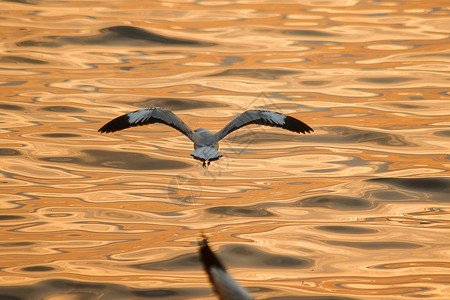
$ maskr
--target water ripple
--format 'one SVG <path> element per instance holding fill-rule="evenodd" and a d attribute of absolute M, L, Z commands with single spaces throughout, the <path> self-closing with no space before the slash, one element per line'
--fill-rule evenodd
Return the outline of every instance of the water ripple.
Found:
<path fill-rule="evenodd" d="M 144 4 L 137 1 L 107 3 L 66 1 L 2 1 L 2 51 L 0 55 L 0 85 L 3 91 L 0 106 L 0 212 L 1 252 L 0 299 L 74 298 L 81 299 L 213 299 L 214 293 L 198 260 L 198 242 L 203 233 L 232 276 L 257 299 L 387 299 L 448 298 L 448 272 L 449 186 L 448 36 L 450 29 L 444 1 L 399 1 L 395 2 L 346 0 L 263 2 L 153 1 Z M 173 110 L 192 128 L 204 127 L 216 132 L 245 109 L 270 109 L 296 117 L 316 130 L 310 135 L 297 135 L 278 128 L 248 126 L 227 137 L 219 146 L 223 157 L 205 169 L 190 157 L 192 142 L 168 126 L 156 125 L 133 128 L 107 135 L 96 132 L 104 122 L 123 113 L 150 106 L 163 106 Z"/>
<path fill-rule="evenodd" d="M 71 45 L 94 45 L 117 46 L 141 46 L 162 45 L 185 46 L 210 46 L 215 45 L 212 43 L 202 42 L 186 39 L 168 37 L 148 31 L 139 27 L 125 26 L 115 26 L 101 29 L 99 34 L 88 36 L 80 36 L 76 37 L 70 36 L 49 36 L 43 37 L 41 41 L 31 40 L 27 40 L 16 43 L 17 47 L 59 47 L 70 44 Z"/>

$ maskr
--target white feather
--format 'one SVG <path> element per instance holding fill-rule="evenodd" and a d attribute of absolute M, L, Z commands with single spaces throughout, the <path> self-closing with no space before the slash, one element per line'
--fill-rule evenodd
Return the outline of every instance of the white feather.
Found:
<path fill-rule="evenodd" d="M 285 123 L 285 121 L 286 115 L 285 115 L 271 111 L 263 111 L 262 113 L 263 117 L 275 123 L 280 125 L 284 125 Z"/>
<path fill-rule="evenodd" d="M 128 122 L 131 124 L 135 124 L 140 122 L 141 121 L 150 114 L 151 114 L 151 110 L 150 112 L 146 109 L 142 109 L 134 112 L 131 112 L 127 114 L 128 118 Z"/>
<path fill-rule="evenodd" d="M 213 281 L 214 287 L 219 295 L 221 299 L 225 299 L 230 300 L 234 299 L 245 300 L 249 300 L 253 299 L 244 288 L 237 283 L 225 270 L 213 266 L 210 270 L 211 276 L 213 277 Z"/>

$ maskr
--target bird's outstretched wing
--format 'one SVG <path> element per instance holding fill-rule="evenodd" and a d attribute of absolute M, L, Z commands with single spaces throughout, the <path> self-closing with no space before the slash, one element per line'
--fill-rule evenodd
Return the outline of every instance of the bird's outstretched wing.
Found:
<path fill-rule="evenodd" d="M 203 265 L 213 286 L 214 290 L 221 300 L 230 300 L 234 299 L 251 300 L 253 299 L 244 288 L 237 283 L 227 272 L 223 265 L 208 246 L 207 240 L 203 235 L 203 240 L 199 242 L 200 248 L 200 258 Z"/>
<path fill-rule="evenodd" d="M 217 141 L 221 140 L 227 135 L 232 132 L 244 126 L 251 124 L 255 124 L 264 125 L 283 128 L 294 132 L 301 133 L 312 132 L 314 130 L 306 124 L 301 121 L 297 119 L 277 112 L 266 110 L 249 110 L 239 115 L 229 123 L 221 130 L 217 132 L 215 136 Z"/>
<path fill-rule="evenodd" d="M 178 117 L 174 113 L 167 109 L 156 107 L 154 108 L 147 108 L 128 113 L 118 117 L 110 121 L 100 128 L 98 131 L 104 133 L 114 132 L 117 131 L 132 127 L 157 123 L 161 123 L 169 126 L 177 130 L 188 137 L 192 140 L 192 130 Z"/>

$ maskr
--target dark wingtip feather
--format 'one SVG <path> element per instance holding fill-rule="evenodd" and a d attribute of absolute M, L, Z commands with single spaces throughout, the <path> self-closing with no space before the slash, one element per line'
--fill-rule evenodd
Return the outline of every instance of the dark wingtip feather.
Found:
<path fill-rule="evenodd" d="M 286 116 L 285 121 L 283 128 L 299 133 L 310 133 L 314 131 L 312 128 L 303 122 L 295 118 L 288 116 Z"/>
<path fill-rule="evenodd" d="M 127 114 L 125 114 L 110 121 L 101 127 L 98 131 L 98 132 L 103 133 L 108 133 L 117 131 L 130 127 L 129 118 Z M 133 126 L 137 126 L 135 125 L 130 125 Z"/>
<path fill-rule="evenodd" d="M 200 259 L 206 270 L 210 270 L 213 267 L 217 267 L 222 269 L 225 270 L 224 266 L 222 264 L 215 255 L 210 248 L 208 244 L 207 239 L 203 234 L 202 236 L 203 239 L 199 242 L 200 250 Z"/>

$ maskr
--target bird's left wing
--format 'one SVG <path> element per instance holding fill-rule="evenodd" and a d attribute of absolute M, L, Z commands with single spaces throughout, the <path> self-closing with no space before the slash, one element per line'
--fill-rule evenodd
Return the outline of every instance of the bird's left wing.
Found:
<path fill-rule="evenodd" d="M 117 131 L 132 127 L 157 123 L 161 123 L 169 126 L 177 130 L 192 140 L 192 130 L 177 116 L 171 111 L 167 109 L 154 107 L 156 108 L 146 108 L 125 114 L 114 119 L 110 121 L 100 128 L 98 131 L 104 133 L 114 132 Z"/>
<path fill-rule="evenodd" d="M 234 119 L 215 135 L 217 141 L 221 140 L 227 135 L 236 130 L 244 126 L 251 124 L 256 124 L 283 128 L 294 132 L 301 133 L 312 132 L 314 130 L 306 124 L 301 121 L 297 119 L 277 112 L 266 110 L 249 110 L 239 115 Z"/>

